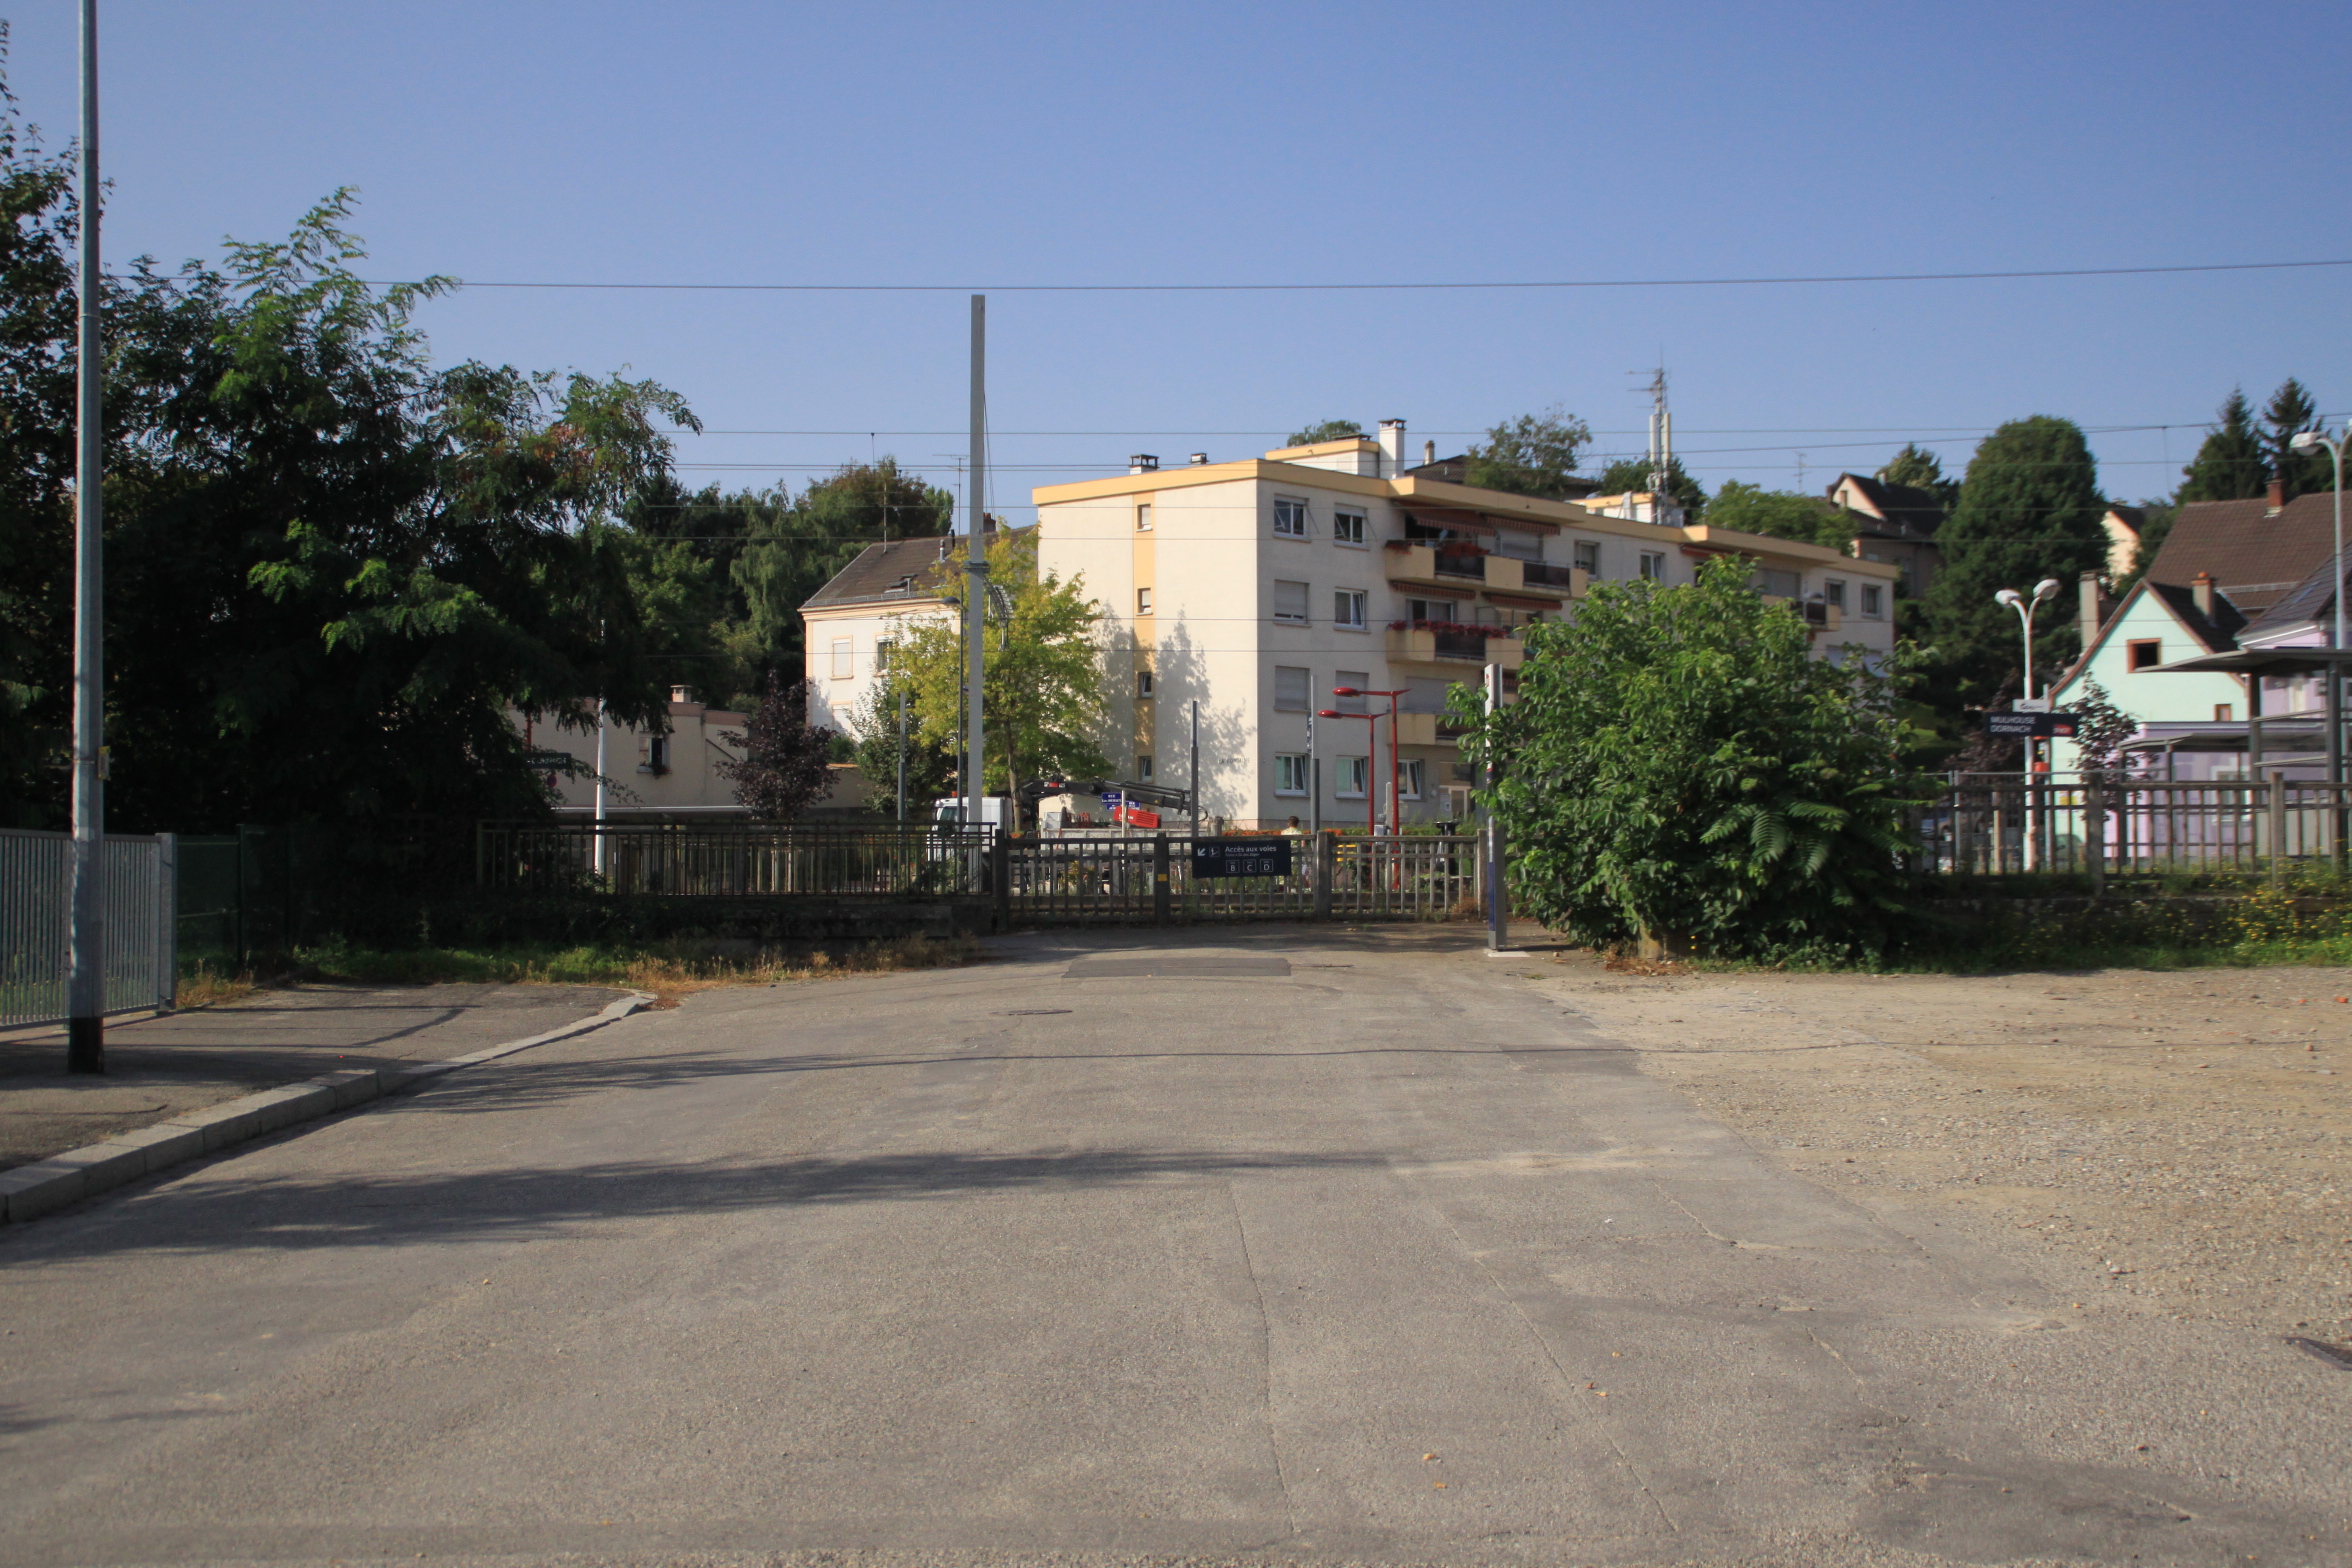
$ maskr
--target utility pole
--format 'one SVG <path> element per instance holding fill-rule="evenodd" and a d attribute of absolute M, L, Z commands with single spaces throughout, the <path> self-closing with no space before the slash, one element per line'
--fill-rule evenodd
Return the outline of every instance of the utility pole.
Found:
<path fill-rule="evenodd" d="M 967 706 L 966 728 L 965 827 L 978 828 L 983 819 L 983 653 L 988 569 L 985 534 L 985 295 L 970 296 L 970 482 L 968 496 L 968 544 L 965 601 Z"/>
<path fill-rule="evenodd" d="M 896 779 L 897 819 L 903 829 L 906 820 L 907 800 L 907 699 L 905 686 L 900 684 L 897 694 L 898 724 L 898 740 Z"/>
<path fill-rule="evenodd" d="M 1200 786 L 1198 740 L 1198 700 L 1193 698 L 1190 704 L 1189 767 L 1191 833 L 1198 838 L 1201 799 Z"/>
<path fill-rule="evenodd" d="M 1489 792 L 1487 838 L 1487 886 L 1489 894 L 1489 953 L 1499 953 L 1508 949 L 1508 898 L 1505 882 L 1505 846 L 1504 831 L 1493 793 L 1500 779 L 1500 761 L 1493 744 L 1493 726 L 1503 704 L 1503 672 L 1500 665 L 1490 663 L 1485 670 L 1486 703 L 1489 727 L 1485 782 Z"/>
<path fill-rule="evenodd" d="M 103 890 L 103 747 L 102 421 L 103 365 L 100 324 L 100 204 L 96 0 L 83 0 L 80 9 L 81 121 L 78 180 L 80 236 L 78 264 L 76 562 L 71 911 L 68 947 L 68 1073 L 104 1073 L 105 913 Z"/>

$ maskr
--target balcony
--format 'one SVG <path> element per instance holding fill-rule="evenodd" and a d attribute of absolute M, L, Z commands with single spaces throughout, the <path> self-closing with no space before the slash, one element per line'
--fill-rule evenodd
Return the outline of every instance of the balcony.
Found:
<path fill-rule="evenodd" d="M 1589 588 L 1589 573 L 1581 569 L 1554 565 L 1541 562 L 1520 562 L 1522 591 L 1555 593 L 1568 598 L 1584 598 Z"/>
<path fill-rule="evenodd" d="M 1386 652 L 1391 663 L 1441 665 L 1458 669 L 1463 665 L 1499 664 L 1506 670 L 1516 670 L 1524 659 L 1524 641 L 1513 635 L 1487 635 L 1487 629 L 1471 624 L 1421 623 L 1417 625 L 1392 625 L 1387 631 Z"/>
<path fill-rule="evenodd" d="M 1766 605 L 1788 608 L 1802 620 L 1810 630 L 1817 632 L 1834 632 L 1841 629 L 1842 615 L 1840 608 L 1818 599 L 1805 599 L 1779 595 L 1762 595 Z"/>

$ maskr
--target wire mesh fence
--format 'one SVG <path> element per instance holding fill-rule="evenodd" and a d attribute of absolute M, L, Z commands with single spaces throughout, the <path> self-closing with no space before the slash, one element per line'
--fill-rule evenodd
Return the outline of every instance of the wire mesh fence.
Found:
<path fill-rule="evenodd" d="M 66 1016 L 73 846 L 71 834 L 0 829 L 0 1028 L 61 1022 Z M 107 837 L 102 846 L 104 917 L 104 1011 L 109 1014 L 171 1006 L 176 990 L 175 841 L 169 834 L 149 837 Z"/>
<path fill-rule="evenodd" d="M 2282 876 L 2294 866 L 2333 865 L 2344 854 L 2352 786 L 2273 775 L 2248 779 L 2185 782 L 2051 772 L 2032 776 L 1957 773 L 1919 821 L 1918 869 L 1932 874 L 1993 875 L 2041 871 L 2093 872 L 2103 875 L 2176 872 L 2222 872 Z"/>

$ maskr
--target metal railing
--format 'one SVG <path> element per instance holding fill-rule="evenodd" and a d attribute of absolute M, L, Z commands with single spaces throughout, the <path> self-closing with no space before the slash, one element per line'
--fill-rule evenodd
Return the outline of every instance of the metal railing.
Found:
<path fill-rule="evenodd" d="M 0 829 L 0 1028 L 58 1023 L 66 1018 L 72 848 L 71 834 Z M 171 835 L 106 837 L 102 853 L 105 910 L 104 1009 L 107 1015 L 171 1007 L 176 993 L 175 841 Z"/>
<path fill-rule="evenodd" d="M 1957 774 L 1919 821 L 1918 869 L 1931 873 L 1970 874 L 2063 871 L 2121 875 L 2178 871 L 2284 875 L 2291 866 L 2333 863 L 2342 851 L 2352 806 L 2352 786 L 2289 778 L 2276 771 L 2253 779 L 2189 782 L 2051 772 L 2028 780 L 2016 774 Z"/>
<path fill-rule="evenodd" d="M 485 824 L 477 830 L 475 883 L 483 888 L 537 892 L 593 892 L 677 896 L 759 896 L 804 895 L 919 898 L 975 896 L 987 893 L 990 829 L 749 827 L 696 825 L 630 826 L 579 824 L 508 826 Z"/>
<path fill-rule="evenodd" d="M 1195 875 L 1193 846 L 1219 842 L 1205 836 L 1079 837 L 1014 840 L 1007 848 L 1005 909 L 1012 920 L 1034 923 L 1272 919 L 1442 919 L 1479 894 L 1477 840 L 1467 836 L 1346 837 L 1326 834 L 1291 838 L 1291 871 L 1283 876 L 1229 877 Z M 1263 845 L 1265 836 L 1237 841 Z"/>

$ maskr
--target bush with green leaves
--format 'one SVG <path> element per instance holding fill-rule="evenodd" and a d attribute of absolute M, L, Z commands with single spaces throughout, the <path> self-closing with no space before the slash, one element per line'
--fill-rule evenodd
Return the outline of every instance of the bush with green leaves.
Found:
<path fill-rule="evenodd" d="M 1508 833 L 1514 903 L 1555 931 L 1587 946 L 1623 947 L 1648 934 L 1690 953 L 1730 959 L 1864 959 L 1884 949 L 1905 909 L 1907 812 L 1927 791 L 1902 760 L 1914 738 L 1897 711 L 1913 654 L 1818 656 L 1799 617 L 1753 592 L 1747 562 L 1728 558 L 1703 565 L 1695 585 L 1662 588 L 1646 581 L 1597 585 L 1573 621 L 1530 627 L 1516 701 L 1489 717 L 1478 694 L 1456 689 L 1467 759 L 1502 763 L 1502 782 L 1483 796 Z"/>

